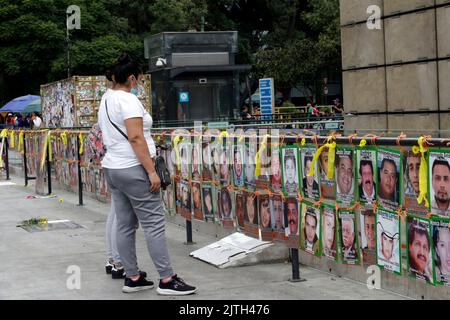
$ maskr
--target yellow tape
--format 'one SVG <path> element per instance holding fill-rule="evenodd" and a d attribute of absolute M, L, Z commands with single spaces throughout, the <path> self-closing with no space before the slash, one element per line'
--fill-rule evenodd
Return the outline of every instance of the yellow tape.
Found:
<path fill-rule="evenodd" d="M 9 142 L 10 148 L 13 148 L 11 149 L 15 148 L 15 143 L 14 136 L 15 132 L 16 131 L 12 130 L 10 132 L 10 140 Z"/>
<path fill-rule="evenodd" d="M 6 138 L 8 133 L 8 130 L 7 129 L 3 129 L 0 134 L 0 138 Z"/>
<path fill-rule="evenodd" d="M 22 129 L 19 134 L 19 139 L 18 150 L 22 155 L 24 152 L 24 147 L 23 149 L 24 143 L 24 132 Z"/>
<path fill-rule="evenodd" d="M 67 147 L 68 140 L 67 139 L 67 131 L 64 131 L 60 136 L 64 146 Z"/>
<path fill-rule="evenodd" d="M 309 172 L 308 171 L 308 176 L 313 176 L 315 171 L 315 168 L 317 161 L 324 149 L 328 149 L 328 161 L 327 176 L 330 180 L 334 178 L 334 170 L 335 156 L 336 142 L 333 141 L 333 136 L 329 136 L 327 140 L 327 143 L 318 149 L 314 155 Z"/>
<path fill-rule="evenodd" d="M 41 159 L 41 165 L 40 167 L 42 171 L 44 168 L 45 163 L 46 159 L 47 150 L 49 141 L 49 132 L 45 135 L 44 140 L 44 146 Z"/>
<path fill-rule="evenodd" d="M 425 156 L 425 154 L 428 150 L 426 146 L 424 146 L 424 137 L 420 137 L 418 140 L 419 147 L 415 146 L 413 148 L 413 153 L 417 154 L 421 152 L 421 161 L 419 171 L 419 196 L 417 199 L 418 205 L 425 201 L 425 206 L 429 208 L 429 203 L 427 198 L 428 186 L 428 165 Z"/>
<path fill-rule="evenodd" d="M 79 133 L 79 145 L 80 143 L 79 155 L 82 155 L 84 152 L 84 148 L 85 136 L 81 133 Z"/>
<path fill-rule="evenodd" d="M 261 164 L 260 157 L 262 153 L 266 148 L 267 146 L 267 141 L 269 136 L 270 135 L 266 134 L 261 144 L 260 148 L 256 154 L 255 157 L 255 164 L 256 162 L 255 171 L 255 177 L 259 177 L 260 176 L 261 168 Z"/>
<path fill-rule="evenodd" d="M 176 136 L 173 141 L 173 146 L 175 151 L 176 157 L 176 161 L 177 167 L 180 172 L 181 169 L 181 165 L 180 152 L 178 146 L 178 144 L 184 139 L 180 136 Z"/>

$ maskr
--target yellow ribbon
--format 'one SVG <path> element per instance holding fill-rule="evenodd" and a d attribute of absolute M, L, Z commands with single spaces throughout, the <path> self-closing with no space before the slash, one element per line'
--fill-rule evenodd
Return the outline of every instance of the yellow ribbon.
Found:
<path fill-rule="evenodd" d="M 362 148 L 366 146 L 367 142 L 365 139 L 362 139 L 360 142 L 359 147 Z"/>
<path fill-rule="evenodd" d="M 266 148 L 267 146 L 267 141 L 269 136 L 270 135 L 266 134 L 263 139 L 263 140 L 259 149 L 255 156 L 255 164 L 256 162 L 255 171 L 255 177 L 259 177 L 260 176 L 261 168 L 261 164 L 260 157 L 262 153 Z"/>
<path fill-rule="evenodd" d="M 219 140 L 221 144 L 223 140 L 223 137 L 228 137 L 228 132 L 226 131 L 222 131 L 219 136 Z"/>
<path fill-rule="evenodd" d="M 8 131 L 7 129 L 3 129 L 0 134 L 0 138 L 2 138 L 2 139 L 7 137 Z"/>
<path fill-rule="evenodd" d="M 309 172 L 308 171 L 308 176 L 313 176 L 315 171 L 315 166 L 319 157 L 324 149 L 328 148 L 328 161 L 327 176 L 330 180 L 334 178 L 334 170 L 335 156 L 336 142 L 333 141 L 334 137 L 330 135 L 327 139 L 327 143 L 318 149 L 314 155 Z"/>
<path fill-rule="evenodd" d="M 426 161 L 425 154 L 428 150 L 427 146 L 424 143 L 425 137 L 420 137 L 418 140 L 419 147 L 413 147 L 413 154 L 417 154 L 421 153 L 421 161 L 419 171 L 419 196 L 417 199 L 418 205 L 425 201 L 425 206 L 429 208 L 429 203 L 427 198 L 428 186 L 428 165 Z"/>
<path fill-rule="evenodd" d="M 41 161 L 41 165 L 40 167 L 42 171 L 44 168 L 45 163 L 46 159 L 47 150 L 49 142 L 50 138 L 49 140 L 50 135 L 50 131 L 48 131 L 44 138 L 44 148 L 42 154 Z"/>
<path fill-rule="evenodd" d="M 20 131 L 19 136 L 18 150 L 22 155 L 24 152 L 24 147 L 23 149 L 24 143 L 24 131 Z"/>
<path fill-rule="evenodd" d="M 176 163 L 179 171 L 181 170 L 181 166 L 180 153 L 178 146 L 178 144 L 184 139 L 180 136 L 176 136 L 173 141 L 173 145 L 176 155 Z"/>
<path fill-rule="evenodd" d="M 80 143 L 79 155 L 82 155 L 84 152 L 84 148 L 85 136 L 81 133 L 79 133 L 79 145 Z"/>
<path fill-rule="evenodd" d="M 301 142 L 301 146 L 304 146 L 306 143 L 306 139 L 304 138 L 302 138 Z"/>
<path fill-rule="evenodd" d="M 9 145 L 10 143 L 10 148 L 13 148 L 11 149 L 15 148 L 15 144 L 14 135 L 15 131 L 13 130 L 11 130 L 10 133 L 10 138 Z"/>
<path fill-rule="evenodd" d="M 64 146 L 67 147 L 68 140 L 67 139 L 67 131 L 64 131 L 60 136 Z"/>
<path fill-rule="evenodd" d="M 0 134 L 1 141 L 0 156 L 0 168 L 3 168 L 4 166 L 2 157 L 4 144 L 4 141 L 7 136 L 7 130 L 5 129 L 3 129 Z"/>

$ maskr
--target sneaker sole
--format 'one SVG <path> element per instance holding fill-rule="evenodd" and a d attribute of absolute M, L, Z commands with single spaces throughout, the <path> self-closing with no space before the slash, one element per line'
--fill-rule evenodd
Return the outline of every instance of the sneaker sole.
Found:
<path fill-rule="evenodd" d="M 157 293 L 160 295 L 173 296 L 180 296 L 189 295 L 193 294 L 197 292 L 197 289 L 188 291 L 178 291 L 167 289 L 162 289 L 158 287 L 157 289 Z"/>
<path fill-rule="evenodd" d="M 150 286 L 131 287 L 125 286 L 122 288 L 122 292 L 125 293 L 132 293 L 146 290 L 153 289 L 154 287 L 154 285 L 152 285 Z"/>

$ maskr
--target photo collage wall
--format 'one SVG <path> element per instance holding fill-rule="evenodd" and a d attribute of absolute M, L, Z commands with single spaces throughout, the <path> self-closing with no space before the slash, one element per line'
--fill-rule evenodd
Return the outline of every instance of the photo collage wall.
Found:
<path fill-rule="evenodd" d="M 264 138 L 249 129 L 241 139 L 237 133 L 232 138 L 192 138 L 190 143 L 179 143 L 179 167 L 175 150 L 166 150 L 164 156 L 171 172 L 174 183 L 162 194 L 168 212 L 173 215 L 179 214 L 188 219 L 217 223 L 228 229 L 233 229 L 263 240 L 284 242 L 288 247 L 296 248 L 322 259 L 329 259 L 343 264 L 368 266 L 376 264 L 385 271 L 400 275 L 406 275 L 433 285 L 437 284 L 450 285 L 450 151 L 432 150 L 427 153 L 428 171 L 428 208 L 425 201 L 419 204 L 419 172 L 422 156 L 404 148 L 400 150 L 393 148 L 336 146 L 332 180 L 328 175 L 329 152 L 326 147 L 314 163 L 317 145 L 271 145 L 269 141 L 263 143 Z M 262 160 L 258 175 L 255 169 L 257 153 Z"/>

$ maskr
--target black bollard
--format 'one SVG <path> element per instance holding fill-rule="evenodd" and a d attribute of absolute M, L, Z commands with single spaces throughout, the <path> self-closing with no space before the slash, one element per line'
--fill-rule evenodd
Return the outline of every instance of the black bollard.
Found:
<path fill-rule="evenodd" d="M 185 245 L 192 245 L 196 243 L 194 241 L 193 243 L 192 228 L 192 221 L 188 220 L 186 220 L 186 230 L 187 242 L 186 240 Z"/>
<path fill-rule="evenodd" d="M 10 180 L 9 162 L 9 143 L 7 137 L 5 140 L 5 162 L 6 176 L 6 180 Z"/>
<path fill-rule="evenodd" d="M 83 192 L 82 183 L 81 168 L 81 164 L 80 145 L 80 140 L 78 135 L 77 137 L 77 159 L 78 181 L 78 186 L 79 202 L 78 206 L 83 206 Z"/>
<path fill-rule="evenodd" d="M 48 179 L 48 195 L 50 195 L 52 194 L 52 190 L 51 173 L 51 167 L 50 154 L 50 150 L 51 146 L 50 145 L 51 141 L 50 140 L 47 146 L 46 155 L 47 179 Z"/>
<path fill-rule="evenodd" d="M 288 280 L 291 282 L 303 282 L 307 280 L 300 277 L 299 262 L 299 254 L 298 249 L 294 248 L 292 248 L 290 249 L 291 253 L 292 273 L 292 278 Z"/>

